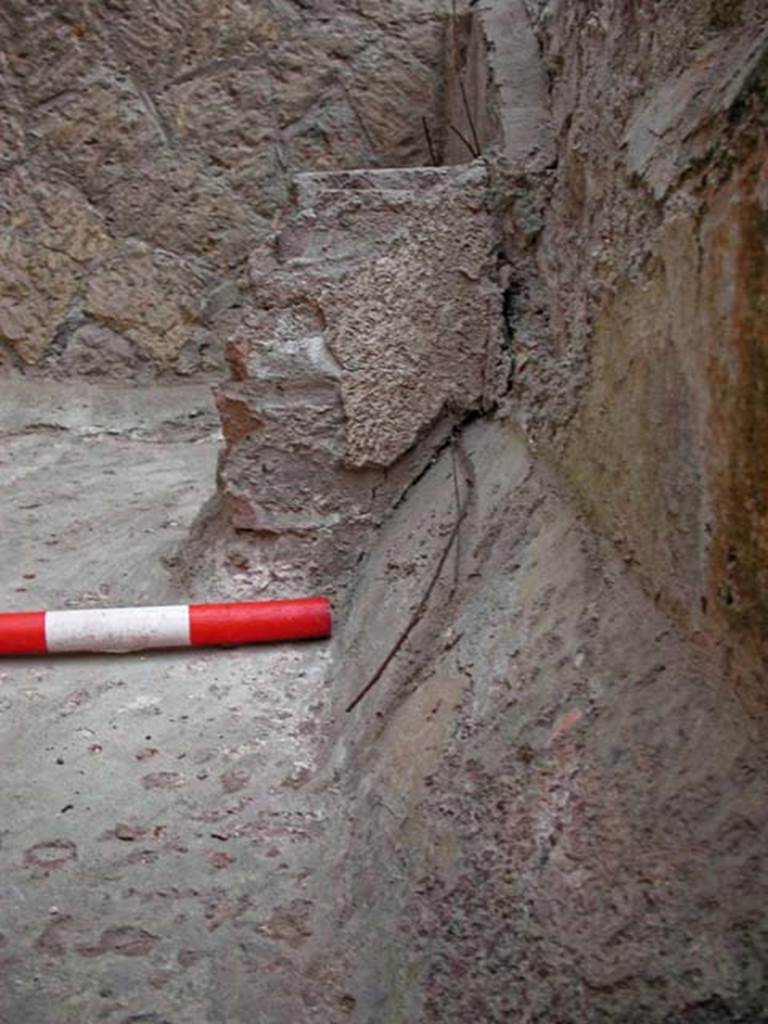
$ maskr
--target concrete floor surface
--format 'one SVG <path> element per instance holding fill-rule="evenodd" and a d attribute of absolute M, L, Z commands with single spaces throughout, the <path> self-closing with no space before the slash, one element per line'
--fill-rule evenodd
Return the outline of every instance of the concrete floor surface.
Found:
<path fill-rule="evenodd" d="M 299 1007 L 276 990 L 274 1005 L 250 999 L 253 971 L 273 970 L 278 980 L 307 937 L 305 890 L 316 867 L 315 844 L 329 825 L 324 802 L 303 791 L 317 753 L 316 713 L 324 701 L 325 644 L 227 650 L 190 650 L 129 655 L 5 659 L 0 662 L 0 1010 L 1 1024 L 83 1024 L 87 1021 L 184 1024 L 298 1020 Z M 5 610 L 182 602 L 165 563 L 212 489 L 218 442 L 206 396 L 197 389 L 172 394 L 89 389 L 90 399 L 74 414 L 64 385 L 52 385 L 45 415 L 30 422 L 25 383 L 4 382 L 3 444 L 0 453 L 0 576 Z"/>

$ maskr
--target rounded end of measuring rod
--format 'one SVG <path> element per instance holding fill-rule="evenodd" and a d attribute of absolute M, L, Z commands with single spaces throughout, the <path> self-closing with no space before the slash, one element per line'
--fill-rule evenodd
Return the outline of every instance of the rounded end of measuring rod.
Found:
<path fill-rule="evenodd" d="M 0 613 L 0 655 L 13 655 L 40 654 L 46 652 L 45 611 L 32 611 L 30 612 L 16 612 Z"/>

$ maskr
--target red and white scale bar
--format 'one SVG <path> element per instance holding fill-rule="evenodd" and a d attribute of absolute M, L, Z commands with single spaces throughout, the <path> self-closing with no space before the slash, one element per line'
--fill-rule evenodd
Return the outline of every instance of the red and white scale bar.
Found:
<path fill-rule="evenodd" d="M 306 639 L 318 639 L 330 636 L 332 628 L 332 614 L 329 602 L 325 597 L 289 600 L 202 604 L 148 607 L 0 613 L 0 655 L 39 654 L 73 652 L 122 652 L 154 648 L 224 646 Z"/>

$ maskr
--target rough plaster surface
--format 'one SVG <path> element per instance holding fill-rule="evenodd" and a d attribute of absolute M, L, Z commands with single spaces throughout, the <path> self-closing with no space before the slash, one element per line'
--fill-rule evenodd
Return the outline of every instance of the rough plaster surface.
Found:
<path fill-rule="evenodd" d="M 464 167 L 299 175 L 296 184 L 297 201 L 274 238 L 251 256 L 252 305 L 227 348 L 233 379 L 216 389 L 226 445 L 219 466 L 220 503 L 204 533 L 204 545 L 229 527 L 252 536 L 275 549 L 276 575 L 285 576 L 285 563 L 312 565 L 318 585 L 338 587 L 374 528 L 428 462 L 454 424 L 493 406 L 506 388 L 508 366 L 501 327 L 501 294 L 495 282 L 496 244 L 485 167 L 480 162 Z"/>
<path fill-rule="evenodd" d="M 326 343 L 339 368 L 340 392 L 344 415 L 344 463 L 352 468 L 391 465 L 414 445 L 445 410 L 465 413 L 491 404 L 505 384 L 499 315 L 500 296 L 493 282 L 496 237 L 489 213 L 488 183 L 484 166 L 479 162 L 468 168 L 304 176 L 298 180 L 299 210 L 275 244 L 280 257 L 276 269 L 283 287 L 311 302 L 314 296 L 325 328 Z M 256 289 L 271 304 L 278 289 L 257 270 Z"/>
<path fill-rule="evenodd" d="M 350 834 L 335 879 L 347 898 L 341 910 L 371 1008 L 361 1021 L 441 1021 L 686 1022 L 764 1021 L 768 1012 L 765 960 L 765 764 L 763 726 L 752 720 L 723 677 L 715 645 L 703 639 L 693 646 L 639 586 L 631 571 L 594 534 L 508 422 L 480 423 L 464 431 L 459 447 L 446 451 L 387 524 L 360 572 L 338 637 L 335 663 L 339 709 L 373 674 L 412 620 L 446 544 L 452 549 L 425 610 L 339 740 L 332 763 L 352 806 Z M 451 527 L 467 501 L 459 539 L 451 544 Z"/>
<path fill-rule="evenodd" d="M 762 413 L 765 370 L 760 322 L 765 286 L 765 68 L 768 26 L 764 5 L 756 3 L 653 5 L 537 3 L 526 3 L 549 86 L 550 126 L 560 159 L 553 167 L 499 160 L 495 178 L 508 258 L 506 308 L 515 365 L 514 398 L 530 442 L 562 468 L 598 526 L 636 567 L 648 589 L 690 631 L 720 632 L 743 664 L 736 671 L 744 697 L 760 705 L 762 686 L 754 671 L 765 652 L 764 510 L 756 466 L 764 464 Z M 481 7 L 486 33 L 493 33 L 502 5 Z"/>
<path fill-rule="evenodd" d="M 434 0 L 400 0 L 387 4 L 196 0 L 176 6 L 150 0 L 115 3 L 8 3 L 0 12 L 0 341 L 7 359 L 61 375 L 146 376 L 220 369 L 223 341 L 236 322 L 246 259 L 286 200 L 290 177 L 298 170 L 427 163 L 422 117 L 430 121 L 436 145 L 442 145 L 441 90 L 444 11 Z M 82 345 L 119 358 L 82 358 Z"/>

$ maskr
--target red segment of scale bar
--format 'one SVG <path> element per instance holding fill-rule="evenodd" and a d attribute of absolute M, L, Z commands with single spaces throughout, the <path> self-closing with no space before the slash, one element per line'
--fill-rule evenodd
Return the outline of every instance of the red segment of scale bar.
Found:
<path fill-rule="evenodd" d="M 7 654 L 38 654 L 46 652 L 45 617 L 45 611 L 31 611 L 33 612 L 0 613 L 0 655 Z"/>
<path fill-rule="evenodd" d="M 327 598 L 305 598 L 291 600 L 190 605 L 190 643 L 194 646 L 232 645 L 305 639 L 318 639 L 330 636 L 332 628 L 332 612 Z"/>

